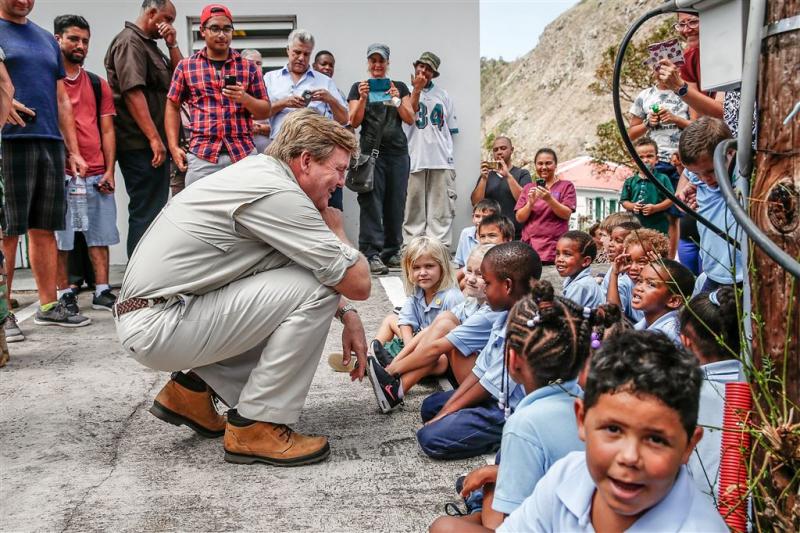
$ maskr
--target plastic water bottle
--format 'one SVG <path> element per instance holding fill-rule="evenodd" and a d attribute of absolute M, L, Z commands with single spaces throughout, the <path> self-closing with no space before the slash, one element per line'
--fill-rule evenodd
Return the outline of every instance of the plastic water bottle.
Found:
<path fill-rule="evenodd" d="M 68 205 L 71 213 L 72 231 L 84 231 L 88 230 L 88 211 L 86 181 L 79 176 L 71 178 L 68 190 Z"/>

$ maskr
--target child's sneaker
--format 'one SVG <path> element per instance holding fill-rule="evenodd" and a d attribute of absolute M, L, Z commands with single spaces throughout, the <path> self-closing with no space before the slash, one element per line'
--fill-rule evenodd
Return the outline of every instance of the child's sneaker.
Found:
<path fill-rule="evenodd" d="M 357 357 L 353 354 L 348 365 L 344 365 L 343 360 L 343 353 L 339 352 L 334 352 L 329 354 L 328 361 L 330 367 L 336 372 L 351 373 L 358 365 Z"/>
<path fill-rule="evenodd" d="M 370 356 L 367 360 L 368 372 L 368 377 L 372 385 L 380 410 L 384 413 L 388 413 L 404 402 L 399 396 L 400 384 L 400 379 L 390 376 L 376 360 L 375 358 Z"/>
<path fill-rule="evenodd" d="M 91 319 L 82 315 L 71 313 L 60 301 L 45 312 L 41 308 L 37 310 L 33 320 L 37 325 L 50 326 L 56 326 L 72 328 L 87 326 L 91 323 Z"/>
<path fill-rule="evenodd" d="M 67 291 L 59 298 L 59 302 L 71 313 L 77 315 L 81 312 L 80 311 L 77 301 L 77 297 L 76 293 L 72 291 Z"/>
<path fill-rule="evenodd" d="M 378 363 L 384 368 L 388 366 L 392 362 L 394 358 L 378 339 L 373 340 L 371 345 L 373 354 Z"/>
<path fill-rule="evenodd" d="M 20 342 L 25 340 L 25 337 L 19 326 L 16 318 L 13 313 L 9 313 L 4 324 L 4 329 L 7 343 Z"/>
<path fill-rule="evenodd" d="M 116 302 L 116 296 L 112 292 L 111 288 L 103 290 L 99 295 L 95 294 L 92 301 L 92 308 L 94 309 L 105 310 L 111 312 L 113 307 Z"/>

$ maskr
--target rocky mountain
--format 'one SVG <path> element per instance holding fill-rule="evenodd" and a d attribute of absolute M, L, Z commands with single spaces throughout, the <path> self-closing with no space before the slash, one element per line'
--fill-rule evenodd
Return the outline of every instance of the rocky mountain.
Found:
<path fill-rule="evenodd" d="M 539 147 L 550 146 L 557 151 L 562 161 L 587 153 L 584 148 L 596 141 L 595 132 L 597 124 L 614 118 L 610 93 L 602 96 L 595 95 L 587 88 L 594 80 L 594 73 L 608 47 L 618 44 L 630 24 L 649 9 L 659 4 L 663 0 L 583 0 L 547 26 L 534 49 L 516 61 L 482 60 L 481 89 L 482 135 L 508 135 L 515 143 L 517 160 L 530 160 Z M 665 19 L 658 17 L 653 23 L 642 28 L 641 35 L 646 38 L 648 30 Z"/>

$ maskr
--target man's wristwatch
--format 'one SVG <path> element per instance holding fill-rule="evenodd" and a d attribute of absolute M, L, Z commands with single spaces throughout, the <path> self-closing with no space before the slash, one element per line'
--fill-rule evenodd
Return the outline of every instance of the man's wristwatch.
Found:
<path fill-rule="evenodd" d="M 347 303 L 342 307 L 336 310 L 335 316 L 341 323 L 343 320 L 343 316 L 348 312 L 357 312 L 356 307 L 351 303 Z"/>
<path fill-rule="evenodd" d="M 688 83 L 684 82 L 684 84 L 674 93 L 680 97 L 685 97 L 688 92 L 689 88 Z"/>

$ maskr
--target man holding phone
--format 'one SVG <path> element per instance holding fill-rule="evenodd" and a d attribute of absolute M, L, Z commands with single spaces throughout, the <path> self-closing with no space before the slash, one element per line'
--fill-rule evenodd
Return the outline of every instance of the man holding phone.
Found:
<path fill-rule="evenodd" d="M 119 234 L 116 224 L 117 211 L 114 195 L 115 186 L 116 142 L 113 119 L 116 114 L 111 90 L 106 81 L 82 68 L 87 55 L 90 39 L 90 28 L 88 22 L 80 15 L 60 15 L 54 20 L 54 32 L 63 57 L 66 75 L 64 85 L 73 107 L 78 144 L 88 166 L 86 173 L 80 177 L 85 179 L 87 195 L 88 228 L 83 232 L 94 274 L 95 292 L 92 302 L 92 308 L 110 311 L 116 300 L 109 287 L 109 246 L 119 243 Z M 68 278 L 68 257 L 75 241 L 71 212 L 68 207 L 64 231 L 56 231 L 56 241 L 59 252 L 57 284 L 59 301 L 74 314 L 78 314 L 77 294 L 70 288 Z M 67 168 L 66 189 L 77 176 Z"/>
<path fill-rule="evenodd" d="M 287 42 L 288 63 L 283 68 L 267 73 L 264 78 L 272 105 L 270 120 L 272 140 L 276 137 L 283 122 L 289 113 L 307 107 L 343 125 L 348 123 L 348 113 L 345 101 L 332 79 L 326 75 L 311 68 L 310 63 L 315 44 L 314 36 L 306 30 L 296 29 L 290 33 Z"/>
<path fill-rule="evenodd" d="M 205 47 L 179 63 L 175 70 L 167 97 L 165 126 L 169 149 L 177 167 L 186 173 L 186 187 L 206 176 L 224 168 L 256 152 L 252 134 L 252 120 L 269 118 L 270 103 L 260 70 L 230 47 L 234 30 L 232 16 L 228 8 L 220 4 L 210 4 L 201 11 L 200 32 L 206 43 Z M 184 102 L 189 105 L 191 133 L 188 153 L 180 147 L 180 107 Z"/>

